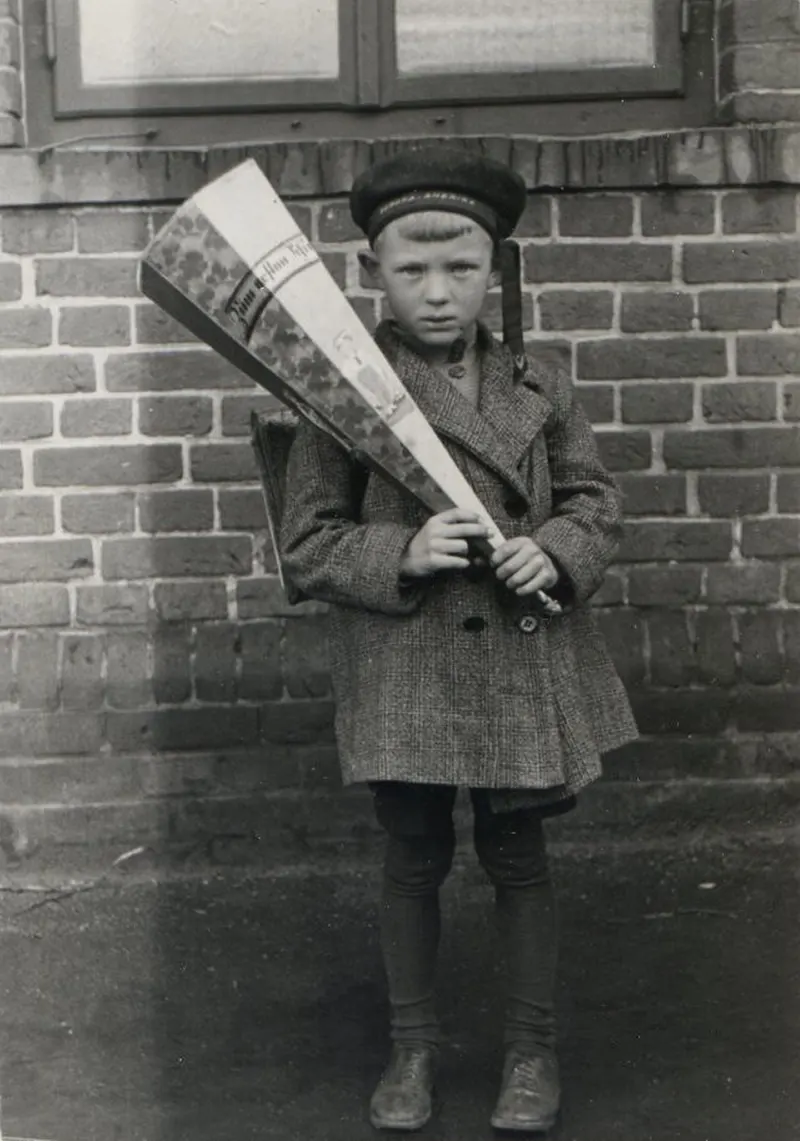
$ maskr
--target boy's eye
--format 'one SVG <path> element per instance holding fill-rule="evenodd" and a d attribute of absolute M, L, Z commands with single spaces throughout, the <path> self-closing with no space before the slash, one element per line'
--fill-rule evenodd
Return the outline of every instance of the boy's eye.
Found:
<path fill-rule="evenodd" d="M 464 274 L 469 272 L 475 268 L 474 266 L 469 263 L 456 263 L 451 267 L 451 271 L 457 274 Z"/>

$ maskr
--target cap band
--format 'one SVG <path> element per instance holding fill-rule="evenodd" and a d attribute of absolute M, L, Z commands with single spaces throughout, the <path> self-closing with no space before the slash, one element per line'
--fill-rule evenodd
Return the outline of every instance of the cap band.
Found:
<path fill-rule="evenodd" d="M 367 235 L 371 243 L 386 225 L 400 217 L 417 212 L 436 210 L 464 215 L 477 222 L 496 240 L 498 236 L 498 219 L 494 210 L 483 203 L 469 196 L 447 191 L 424 190 L 411 192 L 385 202 L 374 211 L 369 220 Z"/>

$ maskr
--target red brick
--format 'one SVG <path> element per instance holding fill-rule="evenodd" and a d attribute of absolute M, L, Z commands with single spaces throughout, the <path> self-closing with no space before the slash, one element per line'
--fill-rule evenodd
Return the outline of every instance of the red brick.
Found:
<path fill-rule="evenodd" d="M 600 586 L 590 600 L 592 605 L 602 607 L 623 605 L 625 598 L 625 576 L 617 572 L 612 568 L 607 574 Z"/>
<path fill-rule="evenodd" d="M 702 587 L 702 568 L 692 566 L 672 565 L 661 567 L 631 567 L 628 579 L 629 602 L 633 606 L 641 608 L 679 608 L 699 601 Z"/>
<path fill-rule="evenodd" d="M 0 559 L 0 582 L 44 582 L 77 579 L 93 572 L 94 568 L 91 544 L 88 540 L 57 540 L 44 539 L 29 541 L 14 541 L 3 544 Z"/>
<path fill-rule="evenodd" d="M 90 211 L 79 213 L 76 218 L 78 251 L 82 253 L 138 252 L 144 249 L 149 239 L 148 217 L 144 212 L 121 211 L 116 208 L 99 211 Z"/>
<path fill-rule="evenodd" d="M 800 563 L 791 564 L 787 567 L 786 588 L 786 596 L 788 602 L 795 603 L 800 603 Z M 773 568 L 779 571 L 779 567 Z"/>
<path fill-rule="evenodd" d="M 724 605 L 750 603 L 768 604 L 778 601 L 780 594 L 780 567 L 769 563 L 748 563 L 728 566 L 713 566 L 708 568 L 706 587 L 707 600 L 711 603 Z"/>
<path fill-rule="evenodd" d="M 344 290 L 347 283 L 347 255 L 342 252 L 321 251 L 320 254 L 321 261 L 341 290 Z"/>
<path fill-rule="evenodd" d="M 0 262 L 0 302 L 18 301 L 21 297 L 22 289 L 21 267 L 14 263 L 6 263 Z"/>
<path fill-rule="evenodd" d="M 155 305 L 148 304 L 135 306 L 135 319 L 136 339 L 138 344 L 176 344 L 197 342 L 197 338 L 181 324 Z"/>
<path fill-rule="evenodd" d="M 663 611 L 649 614 L 647 621 L 649 632 L 651 681 L 657 686 L 684 687 L 689 685 L 695 680 L 695 669 L 692 643 L 689 636 L 686 613 L 678 611 Z"/>
<path fill-rule="evenodd" d="M 781 190 L 770 188 L 728 192 L 723 196 L 722 207 L 723 231 L 727 234 L 794 233 L 797 228 L 796 194 L 790 190 Z"/>
<path fill-rule="evenodd" d="M 622 294 L 621 328 L 623 332 L 678 331 L 691 329 L 694 315 L 694 299 L 691 294 L 670 290 L 662 291 L 626 292 Z"/>
<path fill-rule="evenodd" d="M 773 333 L 765 336 L 752 335 L 738 337 L 737 342 L 737 370 L 740 375 L 771 376 L 799 373 L 800 369 L 800 334 L 779 334 Z"/>
<path fill-rule="evenodd" d="M 572 369 L 572 344 L 567 340 L 545 339 L 537 338 L 536 340 L 530 341 L 526 344 L 528 356 L 543 369 L 571 373 Z"/>
<path fill-rule="evenodd" d="M 730 557 L 732 549 L 732 531 L 729 523 L 696 520 L 655 522 L 632 520 L 627 522 L 618 556 L 619 562 L 662 562 L 666 560 L 697 561 L 725 561 Z"/>
<path fill-rule="evenodd" d="M 308 699 L 326 697 L 330 690 L 330 665 L 327 636 L 327 620 L 325 616 L 301 618 L 287 623 L 283 647 L 283 672 L 285 685 L 290 697 Z"/>
<path fill-rule="evenodd" d="M 548 330 L 595 329 L 610 329 L 613 317 L 614 296 L 612 292 L 605 290 L 555 290 L 543 292 L 538 299 L 541 328 Z"/>
<path fill-rule="evenodd" d="M 197 629 L 193 667 L 196 697 L 202 702 L 233 702 L 236 696 L 236 664 L 239 635 L 238 627 L 231 623 L 200 624 Z"/>
<path fill-rule="evenodd" d="M 209 531 L 213 528 L 214 516 L 213 494 L 210 489 L 182 489 L 159 491 L 139 496 L 139 515 L 141 529 L 147 532 Z"/>
<path fill-rule="evenodd" d="M 765 512 L 769 509 L 770 479 L 768 474 L 707 474 L 701 473 L 698 482 L 698 498 L 701 511 L 705 514 L 727 518 Z"/>
<path fill-rule="evenodd" d="M 182 474 L 182 459 L 180 445 L 81 447 L 41 449 L 34 455 L 34 480 L 38 486 L 116 486 L 170 482 L 180 479 Z"/>
<path fill-rule="evenodd" d="M 23 709 L 34 709 L 55 710 L 59 703 L 58 680 L 58 646 L 57 635 L 52 632 L 24 633 L 17 638 L 16 693 L 19 706 Z"/>
<path fill-rule="evenodd" d="M 777 508 L 779 512 L 787 514 L 800 514 L 800 472 L 784 473 L 777 474 Z"/>
<path fill-rule="evenodd" d="M 192 479 L 196 482 L 223 482 L 255 480 L 259 475 L 253 450 L 249 443 L 228 443 L 193 446 L 190 450 Z"/>
<path fill-rule="evenodd" d="M 0 111 L 9 112 L 13 115 L 20 116 L 22 111 L 22 101 L 20 75 L 18 71 L 9 69 L 0 69 Z"/>
<path fill-rule="evenodd" d="M 338 201 L 323 205 L 318 217 L 318 240 L 323 243 L 331 243 L 335 244 L 356 241 L 364 242 L 364 233 L 353 223 L 347 202 Z"/>
<path fill-rule="evenodd" d="M 745 681 L 761 685 L 770 685 L 778 683 L 783 677 L 783 668 L 780 650 L 780 614 L 773 611 L 759 611 L 742 614 L 739 619 L 739 633 L 742 675 Z"/>
<path fill-rule="evenodd" d="M 633 229 L 633 198 L 627 195 L 602 195 L 583 194 L 561 196 L 557 198 L 559 222 L 559 231 L 562 236 L 579 237 L 622 237 L 631 236 Z"/>
<path fill-rule="evenodd" d="M 101 347 L 127 345 L 131 343 L 131 315 L 129 307 L 119 306 L 91 305 L 93 306 L 69 306 L 61 308 L 59 316 L 58 335 L 59 343 L 63 345 Z"/>
<path fill-rule="evenodd" d="M 250 386 L 251 382 L 240 372 L 227 364 L 216 354 L 206 350 L 188 350 L 117 354 L 110 356 L 105 366 L 106 384 L 110 392 L 138 391 L 153 392 L 188 389 L 240 388 Z"/>
<path fill-rule="evenodd" d="M 53 534 L 54 529 L 54 506 L 52 497 L 46 496 L 21 496 L 0 497 L 0 535 L 4 536 Z"/>
<path fill-rule="evenodd" d="M 783 647 L 784 667 L 783 674 L 784 680 L 794 685 L 800 682 L 800 611 L 794 610 L 781 613 L 781 618 L 783 629 Z"/>
<path fill-rule="evenodd" d="M 696 659 L 699 681 L 709 685 L 727 687 L 735 683 L 737 675 L 734 632 L 731 615 L 725 610 L 699 611 L 695 616 L 695 637 Z"/>
<path fill-rule="evenodd" d="M 13 402 L 4 400 L 0 420 L 0 441 L 21 441 L 39 439 L 52 435 L 53 427 L 53 409 L 50 403 L 35 401 Z"/>
<path fill-rule="evenodd" d="M 69 597 L 65 586 L 45 585 L 26 583 L 25 584 L 0 587 L 0 627 L 21 628 L 43 626 L 63 626 L 69 624 Z"/>
<path fill-rule="evenodd" d="M 692 284 L 701 284 L 719 282 L 753 282 L 761 285 L 765 281 L 787 281 L 800 277 L 800 242 L 793 240 L 774 242 L 752 240 L 735 243 L 694 243 L 685 245 L 683 253 L 683 270 L 685 282 Z"/>
<path fill-rule="evenodd" d="M 76 591 L 77 601 L 77 624 L 96 627 L 142 625 L 147 621 L 149 608 L 147 586 L 135 584 L 128 585 L 104 584 L 79 586 Z"/>
<path fill-rule="evenodd" d="M 714 228 L 714 220 L 715 208 L 713 194 L 706 192 L 671 191 L 664 193 L 648 193 L 642 196 L 641 204 L 642 212 L 642 232 L 647 236 L 661 236 L 711 234 Z"/>
<path fill-rule="evenodd" d="M 652 459 L 652 441 L 649 433 L 643 432 L 603 430 L 596 437 L 599 451 L 603 464 L 611 471 L 625 471 L 646 469 L 650 466 Z"/>
<path fill-rule="evenodd" d="M 693 413 L 693 387 L 689 384 L 659 382 L 654 384 L 636 384 L 624 386 L 622 390 L 622 420 L 626 423 L 665 423 L 687 421 L 691 420 Z"/>
<path fill-rule="evenodd" d="M 800 689 L 782 689 L 776 690 L 759 690 L 749 693 L 743 692 L 738 695 L 735 707 L 735 716 L 736 726 L 740 731 L 757 733 L 794 732 L 800 729 Z"/>
<path fill-rule="evenodd" d="M 503 327 L 502 316 L 502 304 L 499 292 L 490 292 L 486 298 L 479 317 L 493 333 L 500 333 Z M 534 305 L 532 296 L 524 292 L 521 296 L 521 318 L 523 330 L 527 332 L 534 328 Z"/>
<path fill-rule="evenodd" d="M 311 601 L 290 607 L 278 577 L 265 577 L 263 578 L 241 580 L 236 584 L 238 612 L 240 620 L 268 617 L 296 617 L 301 615 L 326 612 L 327 608 L 323 603 Z"/>
<path fill-rule="evenodd" d="M 213 420 L 213 407 L 211 399 L 207 397 L 152 397 L 139 400 L 139 423 L 141 432 L 148 436 L 199 436 L 206 435 L 211 431 Z"/>
<path fill-rule="evenodd" d="M 162 582 L 155 585 L 154 600 L 157 614 L 163 621 L 174 622 L 227 618 L 228 614 L 228 605 L 225 585 L 221 583 L 205 582 L 198 583 L 188 582 Z"/>
<path fill-rule="evenodd" d="M 645 654 L 645 626 L 641 617 L 635 611 L 616 608 L 612 611 L 596 611 L 596 621 L 606 641 L 610 653 L 621 678 L 626 685 L 637 685 L 644 681 L 646 675 Z"/>
<path fill-rule="evenodd" d="M 64 403 L 61 415 L 61 432 L 65 437 L 78 438 L 127 435 L 132 431 L 132 408 L 130 400 L 115 398 L 91 399 L 69 400 Z"/>
<path fill-rule="evenodd" d="M 592 424 L 611 423 L 614 419 L 614 389 L 610 386 L 593 384 L 588 386 L 579 386 L 576 390 L 577 401 Z"/>
<path fill-rule="evenodd" d="M 269 744 L 312 744 L 317 745 L 334 740 L 334 709 L 333 702 L 327 700 L 315 701 L 281 702 L 266 703 L 258 709 L 260 739 Z"/>
<path fill-rule="evenodd" d="M 252 745 L 258 737 L 258 713 L 255 707 L 239 707 L 235 708 L 206 706 L 202 708 L 182 708 L 138 711 L 129 713 L 114 712 L 107 714 L 107 729 L 109 741 L 115 751 L 124 752 L 150 750 L 176 752 L 216 749 Z"/>
<path fill-rule="evenodd" d="M 758 289 L 736 288 L 703 291 L 699 297 L 699 308 L 700 324 L 703 329 L 714 331 L 738 331 L 742 329 L 769 329 L 777 317 L 778 295 L 775 289 Z"/>
<path fill-rule="evenodd" d="M 63 529 L 68 532 L 82 534 L 107 534 L 133 531 L 135 524 L 135 497 L 129 493 L 121 494 L 101 494 L 67 495 L 63 497 L 61 504 L 61 516 Z"/>
<path fill-rule="evenodd" d="M 267 527 L 267 521 L 263 491 L 246 489 L 226 490 L 222 489 L 219 494 L 220 526 L 223 531 L 236 530 L 257 531 Z"/>
<path fill-rule="evenodd" d="M 732 89 L 800 89 L 800 62 L 797 51 L 787 50 L 785 44 L 762 44 L 746 44 L 738 46 L 736 50 L 722 56 L 720 64 L 720 75 L 723 88 Z"/>
<path fill-rule="evenodd" d="M 628 515 L 651 515 L 664 516 L 685 515 L 687 499 L 686 478 L 680 475 L 646 475 L 636 473 L 621 476 L 619 480 L 624 496 L 624 512 Z"/>
<path fill-rule="evenodd" d="M 742 554 L 747 558 L 796 558 L 800 549 L 800 518 L 785 518 L 779 518 L 744 521 L 742 539 Z"/>
<path fill-rule="evenodd" d="M 108 580 L 123 579 L 149 579 L 155 577 L 201 577 L 250 574 L 252 569 L 252 547 L 249 538 L 242 536 L 157 536 L 154 537 L 104 541 L 102 556 L 103 577 Z"/>
<path fill-rule="evenodd" d="M 702 431 L 667 429 L 664 440 L 664 457 L 667 467 L 694 469 L 712 468 L 768 467 L 800 463 L 800 435 L 793 429 L 778 427 L 749 427 L 739 428 L 709 429 Z"/>
<path fill-rule="evenodd" d="M 721 733 L 729 723 L 731 712 L 731 697 L 725 693 L 717 693 L 712 690 L 670 690 L 664 692 L 634 693 L 632 699 L 634 712 L 640 732 L 646 735 L 683 737 Z"/>
<path fill-rule="evenodd" d="M 171 624 L 159 626 L 155 633 L 153 646 L 154 656 L 153 688 L 155 701 L 159 704 L 180 704 L 190 699 L 192 694 L 190 628 L 184 625 Z"/>
<path fill-rule="evenodd" d="M 14 690 L 15 682 L 13 670 L 14 635 L 7 633 L 0 636 L 0 703 L 11 704 L 14 700 Z M 9 800 L 9 794 L 4 788 L 4 800 Z M 6 777 L 4 773 L 4 787 L 6 783 Z"/>
<path fill-rule="evenodd" d="M 269 413 L 274 412 L 282 407 L 277 398 L 265 393 L 254 392 L 247 395 L 225 396 L 222 400 L 222 432 L 224 436 L 250 436 L 250 418 L 253 411 L 260 413 Z"/>
<path fill-rule="evenodd" d="M 785 327 L 800 327 L 800 287 L 783 287 L 778 294 L 778 318 L 781 325 Z"/>
<path fill-rule="evenodd" d="M 550 246 L 530 246 L 524 250 L 525 277 L 527 281 L 548 283 L 572 281 L 579 282 L 670 281 L 672 276 L 672 248 L 668 245 L 633 243 L 600 243 L 594 244 L 561 242 Z"/>
<path fill-rule="evenodd" d="M 133 258 L 50 258 L 36 261 L 35 265 L 37 294 L 64 297 L 134 297 L 139 295 L 137 276 L 137 261 Z"/>
<path fill-rule="evenodd" d="M 52 394 L 90 392 L 96 388 L 94 362 L 90 356 L 81 354 L 57 355 L 37 355 L 7 357 L 3 362 L 3 368 L 0 372 L 0 395 L 17 394 L 28 396 L 36 394 Z"/>
<path fill-rule="evenodd" d="M 700 376 L 724 376 L 727 371 L 726 345 L 722 339 L 696 336 L 676 337 L 666 338 L 609 339 L 579 343 L 577 353 L 577 377 L 587 380 L 671 378 L 694 378 Z"/>
<path fill-rule="evenodd" d="M 19 309 L 0 310 L 0 349 L 16 349 L 39 348 L 51 345 L 53 338 L 53 323 L 51 311 L 37 307 L 27 307 Z"/>
<path fill-rule="evenodd" d="M 8 254 L 22 255 L 64 253 L 73 249 L 74 243 L 72 219 L 70 215 L 50 209 L 11 211 L 0 218 L 0 231 L 3 251 Z"/>
<path fill-rule="evenodd" d="M 7 756 L 57 756 L 86 754 L 95 756 L 101 747 L 102 716 L 97 713 L 63 713 L 43 714 L 39 711 L 31 712 L 11 712 L 0 715 L 0 753 Z"/>
<path fill-rule="evenodd" d="M 107 676 L 106 681 L 106 699 L 111 708 L 138 708 L 148 705 L 152 699 L 152 683 L 148 673 L 148 656 L 149 638 L 145 631 L 112 631 L 107 634 L 106 647 Z"/>
<path fill-rule="evenodd" d="M 265 622 L 247 622 L 240 627 L 242 670 L 240 685 L 240 697 L 245 700 L 263 702 L 278 699 L 283 691 L 283 679 L 281 665 L 281 642 L 283 635 L 283 625 L 279 621 Z"/>
<path fill-rule="evenodd" d="M 78 710 L 98 708 L 103 704 L 104 691 L 102 676 L 103 654 L 103 639 L 100 635 L 78 634 L 71 633 L 62 639 L 62 659 L 61 700 L 64 708 Z"/>
<path fill-rule="evenodd" d="M 704 418 L 711 423 L 733 423 L 745 421 L 771 421 L 777 418 L 778 391 L 776 382 L 762 382 L 756 383 L 740 381 L 732 383 L 702 385 L 702 406 Z"/>
<path fill-rule="evenodd" d="M 784 414 L 785 419 L 791 421 L 800 420 L 800 382 L 787 382 L 784 386 L 783 402 Z"/>
<path fill-rule="evenodd" d="M 8 449 L 0 449 L 0 490 L 11 490 L 21 488 L 23 481 L 21 455 L 19 451 Z"/>
<path fill-rule="evenodd" d="M 720 31 L 726 41 L 766 43 L 770 40 L 786 41 L 797 37 L 800 30 L 797 8 L 793 0 L 724 0 L 720 13 Z"/>
<path fill-rule="evenodd" d="M 520 237 L 546 237 L 551 234 L 552 226 L 552 200 L 548 197 L 538 193 L 528 195 L 524 210 L 515 230 L 515 234 Z"/>

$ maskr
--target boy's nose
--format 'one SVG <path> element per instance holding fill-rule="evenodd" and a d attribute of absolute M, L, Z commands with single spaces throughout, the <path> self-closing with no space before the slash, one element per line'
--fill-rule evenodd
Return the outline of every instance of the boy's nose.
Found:
<path fill-rule="evenodd" d="M 449 289 L 445 276 L 438 274 L 429 274 L 426 281 L 426 298 L 429 303 L 436 304 L 441 304 L 449 301 Z"/>

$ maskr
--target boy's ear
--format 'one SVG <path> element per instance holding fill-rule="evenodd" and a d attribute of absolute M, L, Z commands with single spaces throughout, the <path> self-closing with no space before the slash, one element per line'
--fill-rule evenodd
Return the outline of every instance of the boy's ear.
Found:
<path fill-rule="evenodd" d="M 371 248 L 363 249 L 358 252 L 358 259 L 361 266 L 373 281 L 380 284 L 380 265 L 378 257 Z"/>
<path fill-rule="evenodd" d="M 497 261 L 495 261 L 490 272 L 488 282 L 488 286 L 490 289 L 499 287 L 502 279 L 502 273 Z"/>

